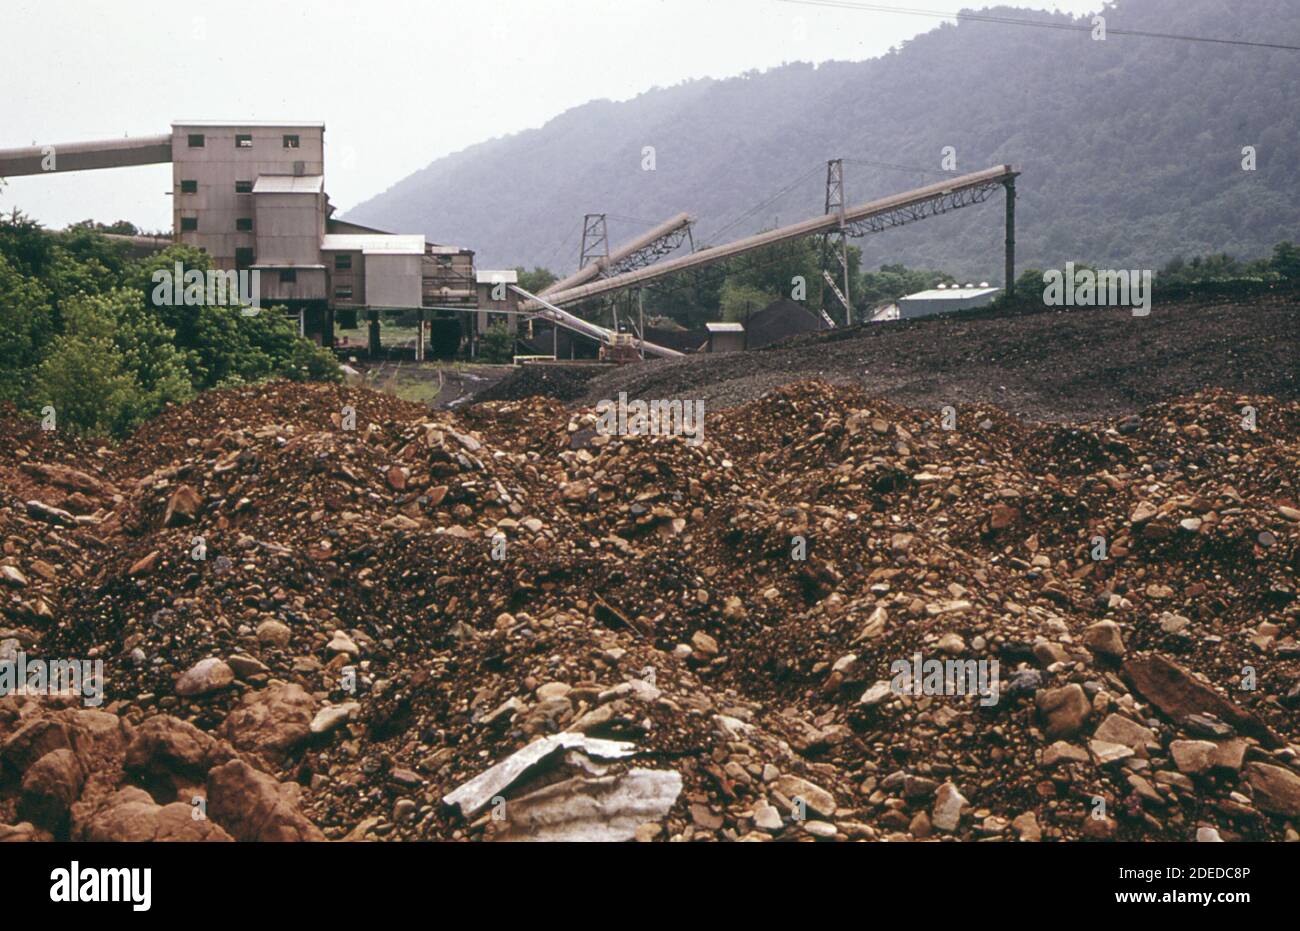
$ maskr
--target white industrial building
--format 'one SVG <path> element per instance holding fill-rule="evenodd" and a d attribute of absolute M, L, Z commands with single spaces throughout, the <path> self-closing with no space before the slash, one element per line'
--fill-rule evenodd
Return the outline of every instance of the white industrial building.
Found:
<path fill-rule="evenodd" d="M 883 315 L 872 318 L 877 320 L 896 319 L 909 319 L 942 313 L 979 308 L 990 305 L 1003 290 L 984 283 L 978 285 L 968 284 L 964 286 L 940 286 L 901 297 L 896 303 L 897 315 Z"/>

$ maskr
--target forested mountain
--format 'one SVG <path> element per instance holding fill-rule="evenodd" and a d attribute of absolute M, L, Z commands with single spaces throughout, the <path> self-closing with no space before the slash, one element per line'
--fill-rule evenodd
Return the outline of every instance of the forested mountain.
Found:
<path fill-rule="evenodd" d="M 582 214 L 607 212 L 613 242 L 682 209 L 698 216 L 697 241 L 716 242 L 821 212 L 825 159 L 843 156 L 850 204 L 938 179 L 942 148 L 955 147 L 959 173 L 1009 161 L 1021 167 L 1018 230 L 1020 267 L 1058 265 L 1069 259 L 1126 267 L 1157 267 L 1175 256 L 1224 251 L 1244 257 L 1259 256 L 1300 229 L 1300 106 L 1300 52 L 1112 34 L 1123 29 L 1300 44 L 1300 17 L 1294 0 L 1120 0 L 1105 11 L 1109 37 L 1098 42 L 1087 32 L 966 21 L 940 25 L 878 59 L 855 63 L 793 64 L 728 80 L 699 80 L 648 91 L 627 102 L 594 101 L 556 117 L 538 129 L 492 140 L 440 159 L 347 213 L 347 219 L 391 229 L 424 231 L 430 239 L 475 248 L 481 265 L 543 264 L 568 272 L 576 263 Z M 1001 280 L 1002 210 L 998 201 L 862 240 L 864 269 L 888 262 L 944 268 L 960 276 Z M 1057 23 L 1091 24 L 1063 15 L 999 7 L 996 13 Z M 1242 170 L 1243 146 L 1256 147 L 1257 171 Z M 643 147 L 655 148 L 655 171 L 643 170 Z M 791 184 L 789 192 L 747 217 L 746 212 Z M 862 13 L 862 29 L 870 30 L 873 13 Z"/>

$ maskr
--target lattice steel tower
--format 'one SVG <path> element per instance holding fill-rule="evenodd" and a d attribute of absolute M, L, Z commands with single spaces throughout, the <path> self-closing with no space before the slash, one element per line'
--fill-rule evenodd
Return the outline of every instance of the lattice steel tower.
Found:
<path fill-rule="evenodd" d="M 825 194 L 825 215 L 838 214 L 840 219 L 839 227 L 822 235 L 821 270 L 823 282 L 821 306 L 823 316 L 834 325 L 826 305 L 825 294 L 827 285 L 834 296 L 838 306 L 836 316 L 842 315 L 846 325 L 852 325 L 848 254 L 848 232 L 844 225 L 845 202 L 842 159 L 832 159 L 827 162 L 827 170 Z M 843 284 L 836 283 L 838 277 Z"/>

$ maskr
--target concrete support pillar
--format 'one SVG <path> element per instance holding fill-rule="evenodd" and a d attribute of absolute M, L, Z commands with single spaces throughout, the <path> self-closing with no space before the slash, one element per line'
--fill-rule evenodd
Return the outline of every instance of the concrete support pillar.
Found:
<path fill-rule="evenodd" d="M 425 358 L 425 314 L 422 307 L 417 312 L 417 332 L 415 350 L 415 358 L 417 362 L 422 362 Z"/>

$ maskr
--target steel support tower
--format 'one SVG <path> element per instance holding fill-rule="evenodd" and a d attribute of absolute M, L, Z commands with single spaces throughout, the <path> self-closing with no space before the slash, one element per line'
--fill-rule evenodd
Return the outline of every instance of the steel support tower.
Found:
<path fill-rule="evenodd" d="M 608 258 L 609 254 L 608 239 L 605 214 L 587 214 L 584 218 L 584 227 L 578 268 L 580 270 L 599 260 Z"/>
<path fill-rule="evenodd" d="M 827 311 L 825 296 L 827 286 L 834 295 L 838 306 L 837 317 L 841 311 L 846 326 L 852 326 L 851 300 L 850 293 L 847 233 L 845 222 L 845 202 L 842 159 L 832 159 L 827 162 L 824 214 L 828 216 L 835 215 L 839 221 L 838 226 L 825 232 L 822 237 L 821 254 L 822 295 L 821 314 L 831 326 L 835 326 L 835 321 Z"/>

